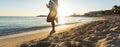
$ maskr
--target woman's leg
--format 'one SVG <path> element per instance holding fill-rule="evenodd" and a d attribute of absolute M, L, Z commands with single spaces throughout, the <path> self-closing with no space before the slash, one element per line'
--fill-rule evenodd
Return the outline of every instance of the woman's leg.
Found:
<path fill-rule="evenodd" d="M 51 22 L 52 27 L 52 31 L 50 33 L 51 36 L 54 32 L 55 34 L 55 22 L 53 22 L 55 21 Z"/>
<path fill-rule="evenodd" d="M 55 31 L 55 22 L 53 20 L 51 23 L 52 27 L 52 31 Z"/>

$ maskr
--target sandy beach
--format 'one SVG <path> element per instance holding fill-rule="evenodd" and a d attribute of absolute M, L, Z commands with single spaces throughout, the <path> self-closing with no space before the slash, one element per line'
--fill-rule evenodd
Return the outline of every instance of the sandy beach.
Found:
<path fill-rule="evenodd" d="M 119 19 L 120 17 L 118 16 L 113 16 L 115 17 L 109 16 L 107 17 L 103 17 L 95 21 L 85 22 L 73 24 L 67 25 L 57 26 L 56 29 L 57 32 L 51 36 L 50 37 L 46 37 L 48 36 L 51 29 L 50 28 L 41 30 L 40 30 L 33 31 L 38 33 L 29 34 L 21 36 L 14 37 L 10 38 L 2 39 L 0 41 L 0 47 L 49 47 L 47 46 L 54 47 L 119 47 L 120 45 L 119 46 L 120 41 L 120 37 L 119 32 L 120 34 L 119 30 L 120 32 L 120 19 Z M 38 32 L 41 31 L 43 32 Z"/>

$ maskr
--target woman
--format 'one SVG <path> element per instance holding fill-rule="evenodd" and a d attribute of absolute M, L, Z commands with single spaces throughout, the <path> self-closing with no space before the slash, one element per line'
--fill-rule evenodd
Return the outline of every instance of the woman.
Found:
<path fill-rule="evenodd" d="M 58 18 L 56 17 L 57 13 L 58 5 L 58 0 L 50 0 L 48 5 L 47 3 L 46 5 L 49 9 L 50 12 L 49 13 L 47 18 L 47 22 L 51 22 L 52 28 L 52 30 L 50 34 L 54 33 L 55 31 L 55 22 L 54 22 L 55 20 L 58 24 Z"/>

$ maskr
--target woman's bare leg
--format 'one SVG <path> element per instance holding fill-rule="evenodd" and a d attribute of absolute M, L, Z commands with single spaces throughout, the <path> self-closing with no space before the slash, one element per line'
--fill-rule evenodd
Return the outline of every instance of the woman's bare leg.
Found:
<path fill-rule="evenodd" d="M 52 27 L 52 31 L 49 33 L 51 34 L 55 33 L 55 22 L 53 22 L 55 21 L 51 22 Z"/>
<path fill-rule="evenodd" d="M 55 22 L 53 22 L 55 21 L 51 22 L 52 26 L 52 31 L 55 31 Z"/>

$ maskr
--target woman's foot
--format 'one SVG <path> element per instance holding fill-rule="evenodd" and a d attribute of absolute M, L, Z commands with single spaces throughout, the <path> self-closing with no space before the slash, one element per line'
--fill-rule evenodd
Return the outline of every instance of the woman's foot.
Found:
<path fill-rule="evenodd" d="M 58 17 L 55 17 L 55 20 L 58 24 Z"/>
<path fill-rule="evenodd" d="M 50 36 L 51 35 L 57 31 L 53 30 L 50 32 Z"/>

